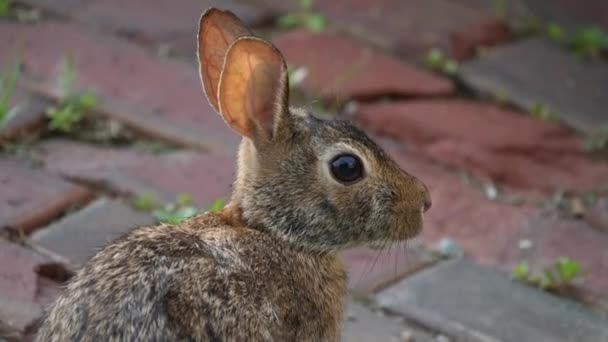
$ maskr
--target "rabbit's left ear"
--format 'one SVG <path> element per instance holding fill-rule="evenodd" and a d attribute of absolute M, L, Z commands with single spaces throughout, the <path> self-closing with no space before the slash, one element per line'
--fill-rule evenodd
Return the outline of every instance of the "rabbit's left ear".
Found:
<path fill-rule="evenodd" d="M 272 44 L 262 39 L 253 37 L 245 37 L 239 39 L 231 45 L 227 52 L 219 83 L 218 100 L 220 113 L 231 128 L 243 136 L 251 139 L 255 142 L 261 141 L 270 141 L 284 125 L 289 118 L 288 101 L 288 80 L 286 64 L 282 55 Z"/>
<path fill-rule="evenodd" d="M 199 70 L 204 91 L 210 104 L 219 112 L 218 101 L 218 86 L 220 75 L 226 54 L 230 45 L 240 37 L 252 35 L 251 31 L 241 22 L 239 18 L 230 11 L 220 10 L 216 8 L 210 8 L 201 15 L 199 24 L 198 41 L 198 50 Z"/>

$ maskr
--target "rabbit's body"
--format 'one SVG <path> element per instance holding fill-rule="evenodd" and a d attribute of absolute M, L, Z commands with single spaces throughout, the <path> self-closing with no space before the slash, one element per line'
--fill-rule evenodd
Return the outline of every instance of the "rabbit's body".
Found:
<path fill-rule="evenodd" d="M 69 285 L 66 295 L 56 302 L 48 319 L 52 324 L 45 325 L 39 333 L 39 340 L 46 341 L 206 341 L 332 341 L 337 339 L 342 315 L 345 286 L 345 275 L 340 258 L 330 253 L 311 255 L 267 234 L 227 222 L 224 214 L 207 213 L 176 226 L 163 226 L 139 228 L 100 252 L 80 271 L 75 281 Z"/>
<path fill-rule="evenodd" d="M 207 213 L 175 225 L 139 228 L 100 251 L 77 274 L 64 293 L 51 307 L 36 341 L 338 341 L 343 311 L 346 276 L 339 254 L 345 247 L 407 239 L 418 233 L 422 227 L 423 212 L 431 205 L 427 186 L 403 170 L 361 131 L 345 121 L 318 119 L 305 110 L 288 108 L 287 66 L 280 52 L 271 44 L 252 35 L 233 14 L 210 8 L 201 18 L 199 29 L 199 55 L 201 79 L 209 101 L 232 129 L 243 137 L 239 152 L 237 177 L 229 205 L 220 213 Z"/>

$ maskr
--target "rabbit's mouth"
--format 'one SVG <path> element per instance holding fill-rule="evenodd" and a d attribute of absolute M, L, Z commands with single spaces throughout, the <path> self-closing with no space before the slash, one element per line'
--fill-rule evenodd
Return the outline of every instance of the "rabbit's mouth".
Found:
<path fill-rule="evenodd" d="M 425 210 L 422 206 L 419 210 L 411 209 L 401 209 L 399 215 L 395 215 L 398 217 L 392 226 L 389 233 L 389 239 L 395 241 L 404 241 L 415 237 L 423 230 L 423 217 Z"/>

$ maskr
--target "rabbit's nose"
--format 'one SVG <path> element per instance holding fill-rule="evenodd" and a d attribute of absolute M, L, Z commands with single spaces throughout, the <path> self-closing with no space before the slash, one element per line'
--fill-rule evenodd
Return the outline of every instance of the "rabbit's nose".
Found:
<path fill-rule="evenodd" d="M 432 204 L 430 193 L 426 185 L 421 181 L 417 179 L 416 179 L 418 187 L 419 187 L 422 193 L 423 199 L 423 209 L 422 207 L 423 213 L 427 211 L 431 208 Z"/>
<path fill-rule="evenodd" d="M 425 193 L 425 197 L 423 207 L 423 211 L 425 212 L 429 210 L 431 208 L 432 204 L 432 200 L 431 200 L 429 192 L 428 191 Z"/>

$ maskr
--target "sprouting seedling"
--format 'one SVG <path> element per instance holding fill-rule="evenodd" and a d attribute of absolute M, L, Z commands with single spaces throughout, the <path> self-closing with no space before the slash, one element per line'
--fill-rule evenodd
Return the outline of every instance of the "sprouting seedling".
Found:
<path fill-rule="evenodd" d="M 9 16 L 12 5 L 13 0 L 0 0 L 0 17 L 5 17 Z"/>
<path fill-rule="evenodd" d="M 455 61 L 446 57 L 440 49 L 436 48 L 431 48 L 427 53 L 424 59 L 424 65 L 429 69 L 434 71 L 443 73 L 450 76 L 454 76 L 458 74 L 459 68 L 459 64 Z"/>
<path fill-rule="evenodd" d="M 507 15 L 507 1 L 505 0 L 493 0 L 492 6 L 493 10 L 495 16 L 499 18 L 505 18 Z"/>
<path fill-rule="evenodd" d="M 566 40 L 566 33 L 565 33 L 563 28 L 555 23 L 551 23 L 547 25 L 546 29 L 546 33 L 549 38 L 554 41 L 558 43 L 564 43 Z"/>
<path fill-rule="evenodd" d="M 560 291 L 566 286 L 572 283 L 581 273 L 580 265 L 575 260 L 565 257 L 560 257 L 550 266 L 543 269 L 542 273 L 538 274 L 533 274 L 530 270 L 529 264 L 525 261 L 521 262 L 514 267 L 512 271 L 512 278 L 519 280 L 542 289 L 552 291 Z"/>
<path fill-rule="evenodd" d="M 155 199 L 153 194 L 149 192 L 144 192 L 131 200 L 131 206 L 136 210 L 149 212 L 159 207 L 160 206 L 159 202 Z"/>
<path fill-rule="evenodd" d="M 288 73 L 289 87 L 292 88 L 296 87 L 298 85 L 304 81 L 304 80 L 308 75 L 308 69 L 304 67 L 299 67 L 295 68 L 289 65 L 288 69 Z"/>
<path fill-rule="evenodd" d="M 192 205 L 192 200 L 191 196 L 185 193 L 179 193 L 176 198 L 176 203 L 170 203 L 160 207 L 158 207 L 152 211 L 153 216 L 161 223 L 176 224 L 197 214 L 198 210 Z"/>
<path fill-rule="evenodd" d="M 551 23 L 546 26 L 546 33 L 549 38 L 557 43 L 565 46 L 575 55 L 582 58 L 588 58 L 595 59 L 600 57 L 601 53 L 607 49 L 608 49 L 608 33 L 598 27 L 589 27 L 580 29 L 573 34 L 568 34 L 565 29 L 554 23 Z"/>
<path fill-rule="evenodd" d="M 298 27 L 305 27 L 314 32 L 322 32 L 326 29 L 327 21 L 325 17 L 321 14 L 313 11 L 313 0 L 299 0 L 299 10 L 297 13 L 287 14 L 278 18 L 277 25 L 282 28 L 287 29 Z"/>
<path fill-rule="evenodd" d="M 178 224 L 184 220 L 194 216 L 199 213 L 199 210 L 194 206 L 192 198 L 188 193 L 179 193 L 176 197 L 175 202 L 161 205 L 159 201 L 155 199 L 152 193 L 148 192 L 144 192 L 131 200 L 131 206 L 135 209 L 141 211 L 150 212 L 156 219 L 159 223 Z M 225 198 L 221 197 L 211 203 L 205 210 L 211 212 L 223 210 L 225 203 Z"/>
<path fill-rule="evenodd" d="M 538 101 L 533 103 L 530 109 L 530 112 L 533 117 L 544 121 L 555 121 L 559 119 L 558 115 L 551 111 L 548 106 Z"/>
<path fill-rule="evenodd" d="M 98 101 L 94 92 L 88 89 L 81 94 L 75 94 L 74 84 L 76 83 L 77 77 L 72 58 L 68 54 L 62 61 L 62 71 L 58 79 L 58 85 L 62 92 L 62 99 L 58 106 L 47 109 L 47 116 L 50 120 L 49 124 L 49 128 L 54 131 L 58 131 L 64 133 L 68 133 L 85 118 L 86 113 L 91 110 L 96 106 Z"/>
<path fill-rule="evenodd" d="M 590 152 L 596 151 L 604 149 L 608 146 L 608 126 L 604 126 L 594 133 L 585 139 L 584 145 L 584 149 Z"/>
<path fill-rule="evenodd" d="M 598 58 L 601 52 L 607 48 L 608 48 L 608 33 L 607 33 L 598 27 L 591 27 L 579 30 L 571 41 L 570 46 L 573 52 L 577 55 L 584 58 Z"/>
<path fill-rule="evenodd" d="M 219 211 L 223 209 L 225 205 L 225 198 L 221 197 L 212 202 L 211 204 L 207 209 L 207 211 L 212 212 Z"/>
<path fill-rule="evenodd" d="M 10 100 L 15 88 L 21 72 L 21 61 L 20 59 L 11 67 L 10 65 L 6 67 L 2 75 L 0 75 L 0 127 L 2 127 L 8 123 L 11 119 L 15 117 L 19 110 L 19 106 L 9 107 Z"/>

